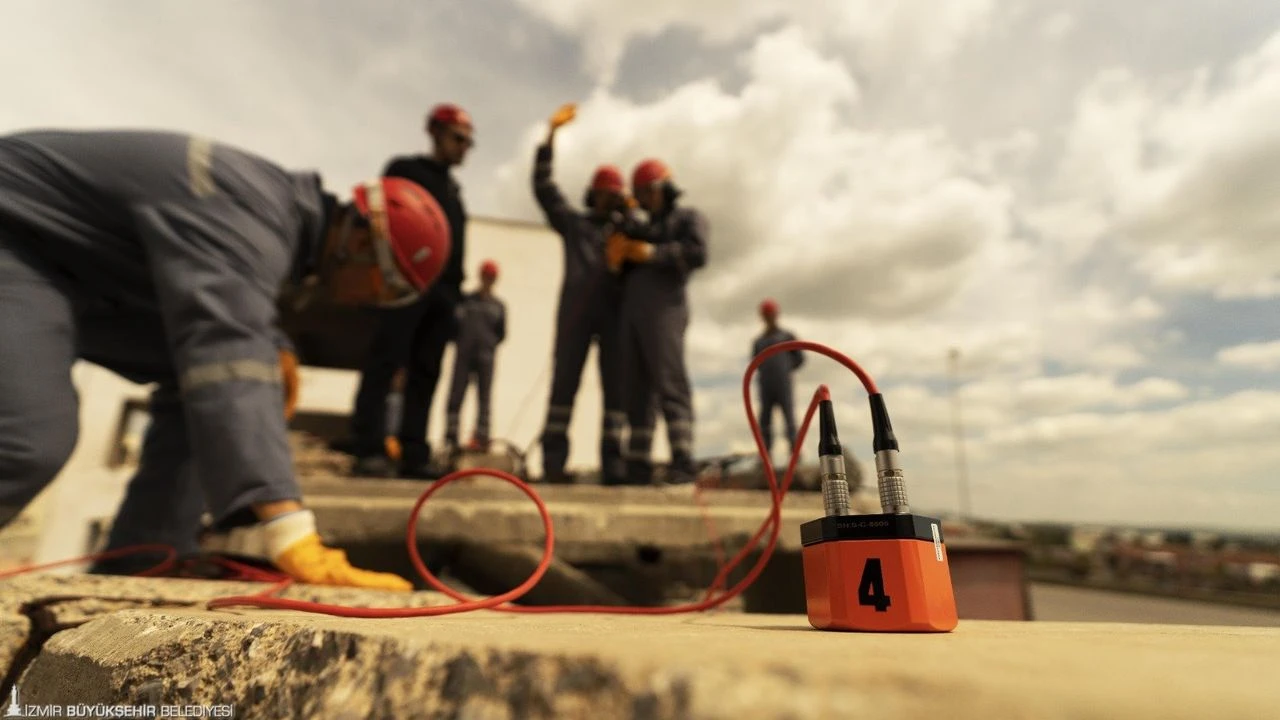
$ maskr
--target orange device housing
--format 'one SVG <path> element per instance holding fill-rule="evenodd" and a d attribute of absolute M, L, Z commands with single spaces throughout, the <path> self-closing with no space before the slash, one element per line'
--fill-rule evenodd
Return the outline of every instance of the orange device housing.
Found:
<path fill-rule="evenodd" d="M 949 632 L 956 627 L 958 620 L 947 556 L 939 519 L 909 514 L 872 514 L 864 515 L 825 516 L 802 524 L 801 532 L 807 615 L 810 623 L 815 629 L 884 632 Z"/>

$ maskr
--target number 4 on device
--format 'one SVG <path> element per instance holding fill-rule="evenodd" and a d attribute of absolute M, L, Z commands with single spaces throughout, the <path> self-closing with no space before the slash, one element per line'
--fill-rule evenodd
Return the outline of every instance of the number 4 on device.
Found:
<path fill-rule="evenodd" d="M 808 619 L 817 629 L 892 632 L 949 632 L 958 622 L 948 561 L 938 519 L 917 515 L 886 515 L 828 516 L 801 525 Z"/>

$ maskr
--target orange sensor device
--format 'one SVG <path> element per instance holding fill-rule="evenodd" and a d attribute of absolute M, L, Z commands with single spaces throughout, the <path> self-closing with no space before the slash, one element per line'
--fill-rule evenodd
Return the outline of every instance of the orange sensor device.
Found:
<path fill-rule="evenodd" d="M 808 620 L 815 629 L 885 632 L 948 632 L 955 628 L 958 621 L 941 520 L 909 513 L 901 468 L 897 464 L 897 446 L 880 394 L 871 396 L 881 514 L 850 514 L 848 485 L 830 399 L 820 405 L 820 437 L 819 448 L 825 516 L 801 525 L 803 569 Z"/>

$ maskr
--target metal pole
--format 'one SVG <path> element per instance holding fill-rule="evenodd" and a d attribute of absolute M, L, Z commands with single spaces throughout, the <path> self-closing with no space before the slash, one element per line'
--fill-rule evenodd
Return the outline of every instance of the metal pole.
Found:
<path fill-rule="evenodd" d="M 969 519 L 971 515 L 970 495 L 964 445 L 964 435 L 962 426 L 960 400 L 958 391 L 959 383 L 959 363 L 960 353 L 957 348 L 951 348 L 948 355 L 951 384 L 952 424 L 955 443 L 955 457 L 958 487 L 960 514 L 962 519 Z"/>

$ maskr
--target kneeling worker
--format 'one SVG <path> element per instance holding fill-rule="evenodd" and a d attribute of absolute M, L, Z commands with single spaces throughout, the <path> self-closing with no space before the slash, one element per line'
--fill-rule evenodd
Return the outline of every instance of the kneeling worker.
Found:
<path fill-rule="evenodd" d="M 0 136 L 0 339 L 0 471 L 0 528 L 7 524 L 60 472 L 77 442 L 79 401 L 69 372 L 80 358 L 139 383 L 153 383 L 150 426 L 138 468 L 115 518 L 109 547 L 146 543 L 170 544 L 182 555 L 205 549 L 262 559 L 303 583 L 409 590 L 412 585 L 399 576 L 354 569 L 341 551 L 323 545 L 312 513 L 301 504 L 287 434 L 276 315 L 280 288 L 329 295 L 333 302 L 380 305 L 409 303 L 432 285 L 450 254 L 449 223 L 431 195 L 409 181 L 388 178 L 355 187 L 353 204 L 341 204 L 324 190 L 319 175 L 286 171 L 257 156 L 199 137 L 159 132 L 39 132 Z M 214 524 L 201 536 L 201 514 L 210 512 Z"/>

